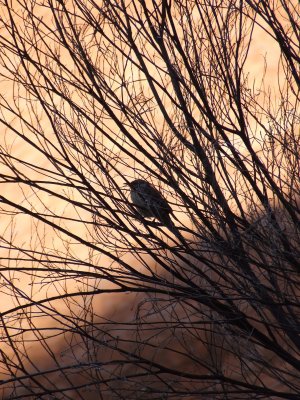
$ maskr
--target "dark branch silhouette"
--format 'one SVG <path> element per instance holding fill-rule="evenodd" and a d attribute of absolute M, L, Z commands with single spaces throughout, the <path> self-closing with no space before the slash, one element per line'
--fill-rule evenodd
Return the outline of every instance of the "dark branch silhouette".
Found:
<path fill-rule="evenodd" d="M 3 0 L 0 4 L 0 118 L 1 248 L 0 283 L 2 302 L 0 313 L 0 391 L 3 399 L 277 399 L 300 399 L 299 276 L 300 267 L 299 226 L 299 162 L 300 12 L 298 1 L 230 0 L 225 2 L 168 0 L 135 1 L 52 0 L 9 3 Z M 248 75 L 250 58 L 258 32 L 278 49 L 278 80 L 270 83 L 267 54 L 261 78 Z M 134 186 L 131 182 L 147 182 L 147 186 Z"/>

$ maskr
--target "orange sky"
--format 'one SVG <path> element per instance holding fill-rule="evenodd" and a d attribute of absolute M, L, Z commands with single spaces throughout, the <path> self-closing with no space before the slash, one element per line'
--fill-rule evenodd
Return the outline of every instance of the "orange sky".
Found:
<path fill-rule="evenodd" d="M 276 95 L 278 74 L 279 47 L 275 41 L 261 29 L 256 29 L 253 36 L 253 42 L 250 51 L 246 68 L 249 74 L 249 82 L 255 82 L 259 86 L 262 77 L 264 72 L 265 61 L 267 64 L 265 83 Z M 35 226 L 31 224 L 27 217 L 17 218 L 18 224 L 13 228 L 16 235 L 15 240 L 22 243 L 27 241 L 35 230 Z M 11 144 L 14 150 L 14 154 L 22 158 L 23 154 L 27 161 L 34 163 L 36 162 L 44 165 L 48 165 L 45 159 L 41 160 L 36 152 L 29 153 L 28 145 L 21 141 L 14 141 Z M 4 95 L 8 102 L 12 102 L 15 94 L 12 82 L 5 81 L 1 81 L 0 93 Z M 64 205 L 57 199 L 49 198 L 44 199 L 49 208 L 53 207 L 59 212 L 64 212 Z M 16 193 L 15 186 L 7 184 L 2 188 L 4 195 L 12 198 L 20 196 L 20 192 Z M 101 308 L 104 312 L 109 312 L 116 307 L 116 303 L 112 298 L 111 303 L 107 302 L 98 304 L 98 313 L 101 314 Z M 23 277 L 19 288 L 30 293 L 32 289 L 32 278 Z M 53 294 L 57 291 L 55 287 L 44 289 L 33 287 L 37 297 L 43 297 L 47 291 L 47 295 Z M 9 231 L 9 227 L 11 220 L 10 216 L 1 216 L 1 227 L 2 231 L 6 230 L 5 236 Z M 2 310 L 12 307 L 11 298 L 8 296 L 2 296 Z M 71 280 L 68 284 L 69 290 L 77 290 L 78 286 L 78 282 L 71 283 Z M 4 136 L 3 133 L 6 132 L 6 138 L 10 137 L 9 131 L 0 123 L 3 140 Z M 0 249 L 0 255 L 5 255 L 7 251 L 6 249 Z M 44 126 L 44 130 L 51 129 L 49 126 Z M 125 312 L 132 312 L 128 307 Z M 2 30 L 0 34 L 5 35 L 5 31 Z M 18 126 L 17 119 L 14 124 Z M 40 322 L 45 324 L 45 320 Z M 0 67 L 0 75 L 1 73 L 1 65 Z M 48 14 L 45 14 L 46 19 Z"/>

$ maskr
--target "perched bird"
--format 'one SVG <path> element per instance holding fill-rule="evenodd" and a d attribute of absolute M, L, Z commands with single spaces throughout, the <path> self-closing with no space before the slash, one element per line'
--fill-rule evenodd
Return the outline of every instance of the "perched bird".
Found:
<path fill-rule="evenodd" d="M 185 243 L 184 239 L 174 224 L 170 217 L 171 212 L 172 214 L 172 209 L 165 198 L 163 196 L 156 188 L 146 181 L 141 179 L 137 179 L 129 183 L 129 186 L 131 190 L 131 198 L 133 204 L 141 215 L 146 218 L 155 218 L 168 228 L 177 237 L 183 242 Z"/>

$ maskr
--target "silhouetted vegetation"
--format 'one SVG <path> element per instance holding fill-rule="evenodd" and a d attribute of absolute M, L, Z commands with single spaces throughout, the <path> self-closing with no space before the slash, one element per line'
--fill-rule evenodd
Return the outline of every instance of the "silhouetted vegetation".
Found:
<path fill-rule="evenodd" d="M 298 1 L 280 0 L 130 1 L 56 0 L 11 2 L 0 0 L 0 116 L 1 138 L 0 159 L 1 205 L 1 336 L 0 365 L 2 398 L 17 399 L 300 399 L 299 274 L 300 267 L 299 182 L 300 127 L 299 104 L 300 71 L 299 42 L 300 7 Z M 145 179 L 161 191 L 173 210 L 172 220 L 180 233 L 176 236 L 156 219 L 144 219 L 132 205 L 125 184 L 137 178 Z M 247 73 L 257 32 L 264 32 L 278 50 L 278 80 L 270 81 L 267 54 L 264 73 L 254 78 Z"/>

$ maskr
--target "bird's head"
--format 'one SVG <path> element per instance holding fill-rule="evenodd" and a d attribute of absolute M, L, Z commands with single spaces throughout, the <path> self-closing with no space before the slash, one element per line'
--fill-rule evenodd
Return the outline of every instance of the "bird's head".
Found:
<path fill-rule="evenodd" d="M 141 186 L 145 184 L 145 181 L 141 179 L 137 179 L 130 182 L 128 182 L 124 185 L 126 186 L 130 186 L 128 187 L 133 190 L 136 189 Z"/>

